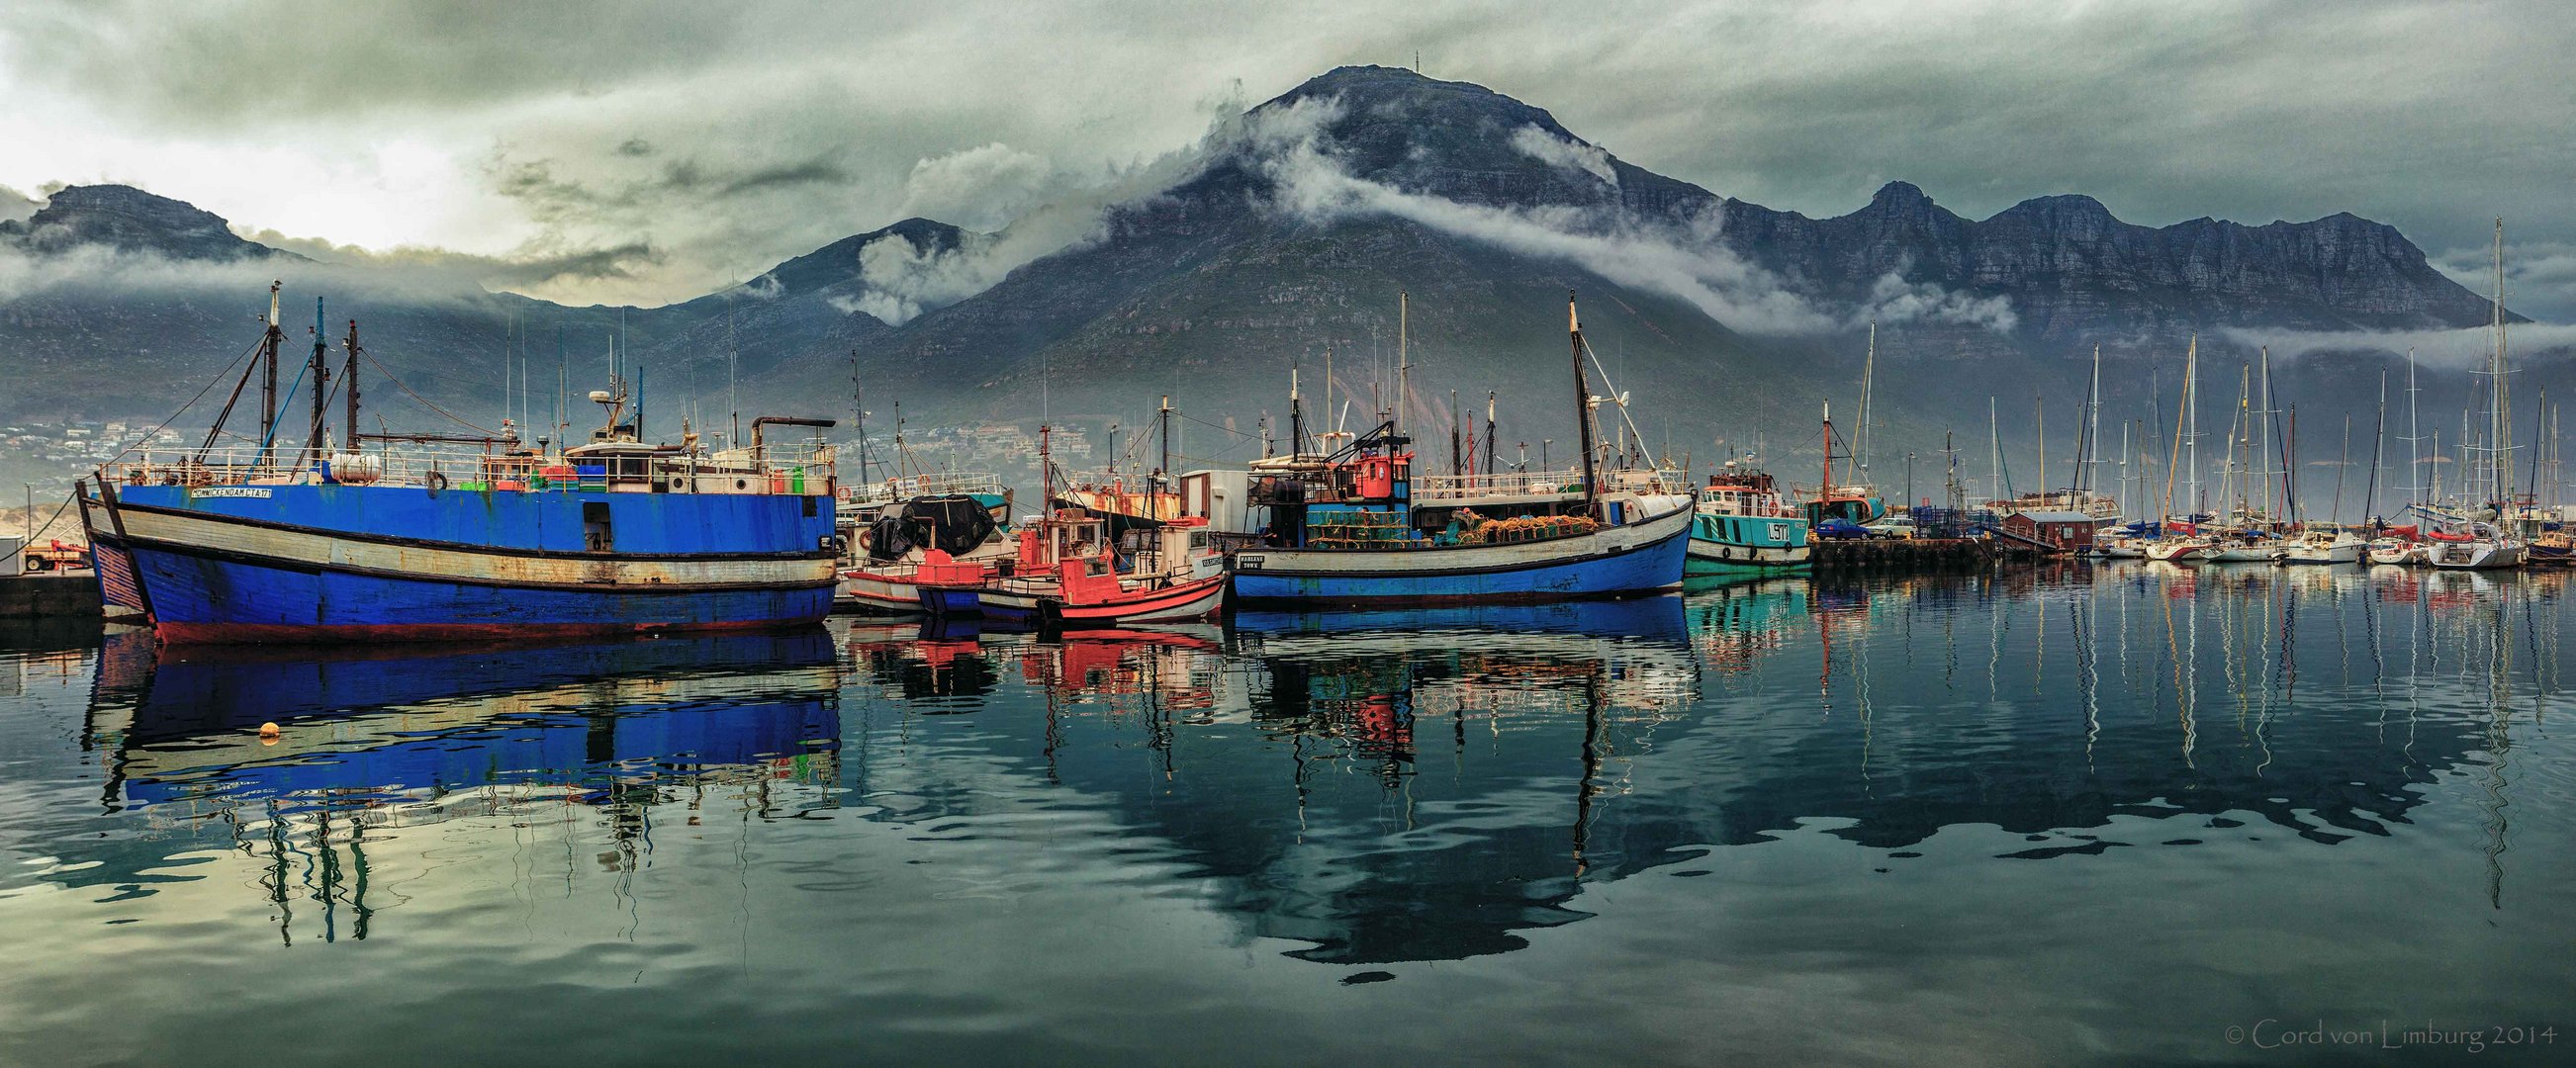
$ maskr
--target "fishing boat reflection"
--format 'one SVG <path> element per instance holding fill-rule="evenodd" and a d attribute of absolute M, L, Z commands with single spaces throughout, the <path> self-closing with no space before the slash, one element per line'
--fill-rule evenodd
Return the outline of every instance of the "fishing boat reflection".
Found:
<path fill-rule="evenodd" d="M 1584 882 L 1672 860 L 1665 850 L 1692 839 L 1666 801 L 1638 797 L 1631 777 L 1661 728 L 1697 699 L 1697 676 L 1678 597 L 1633 602 L 1323 615 L 1242 613 L 1222 648 L 1193 635 L 1140 635 L 1119 644 L 1068 639 L 1031 657 L 1051 667 L 1033 676 L 1049 685 L 1046 769 L 1051 781 L 1110 800 L 1124 818 L 1177 848 L 1253 938 L 1302 942 L 1290 956 L 1330 963 L 1447 959 L 1510 951 L 1526 944 L 1520 931 L 1584 918 L 1570 903 Z M 1153 762 L 1144 777 L 1134 763 L 1139 726 Z M 1123 715 L 1122 692 L 1153 715 Z"/>
<path fill-rule="evenodd" d="M 529 647 L 234 648 L 203 650 L 111 647 L 103 653 L 86 731 L 109 771 L 104 800 L 111 810 L 132 807 L 163 827 L 230 837 L 229 846 L 272 861 L 265 884 L 278 906 L 282 934 L 292 939 L 291 898 L 310 897 L 325 907 L 324 937 L 335 937 L 337 906 L 353 910 L 355 937 L 366 936 L 368 838 L 450 818 L 575 805 L 607 813 L 614 848 L 601 862 L 616 871 L 632 871 L 649 847 L 649 810 L 678 789 L 828 784 L 838 772 L 838 672 L 829 635 L 818 628 L 803 632 Z"/>

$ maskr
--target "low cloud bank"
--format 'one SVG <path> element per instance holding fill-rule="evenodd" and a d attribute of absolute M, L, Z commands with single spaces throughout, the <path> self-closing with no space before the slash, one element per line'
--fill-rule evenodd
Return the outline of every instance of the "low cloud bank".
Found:
<path fill-rule="evenodd" d="M 2482 368 L 2493 347 L 2493 336 L 2489 328 L 2435 329 L 2412 331 L 2311 331 L 2230 327 L 2220 330 L 2221 336 L 2249 348 L 2267 346 L 2276 358 L 2295 359 L 2318 353 L 2349 352 L 2377 352 L 2403 354 L 2412 350 L 2423 367 L 2453 370 Z M 2509 355 L 2516 360 L 2545 355 L 2561 355 L 2576 347 L 2576 324 L 2528 323 L 2508 327 Z"/>
<path fill-rule="evenodd" d="M 1616 283 L 1680 298 L 1734 330 L 1778 336 L 1843 331 L 1875 315 L 1883 321 L 1927 321 L 1977 325 L 2002 332 L 2017 322 L 2004 298 L 1970 298 L 1893 275 L 1880 279 L 1866 305 L 1838 314 L 1790 288 L 1777 276 L 1735 255 L 1722 245 L 1723 213 L 1711 209 L 1682 224 L 1638 217 L 1615 206 L 1506 207 L 1465 203 L 1401 189 L 1354 175 L 1336 156 L 1324 132 L 1341 114 L 1337 100 L 1301 100 L 1294 106 L 1265 114 L 1251 137 L 1274 188 L 1271 208 L 1303 221 L 1319 223 L 1372 214 L 1398 218 L 1519 254 L 1568 262 Z M 1513 142 L 1526 155 L 1614 180 L 1606 153 L 1525 128 Z"/>

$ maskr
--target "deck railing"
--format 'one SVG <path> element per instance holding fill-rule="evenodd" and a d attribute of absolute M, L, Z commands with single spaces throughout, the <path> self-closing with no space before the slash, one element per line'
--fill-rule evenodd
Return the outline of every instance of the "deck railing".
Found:
<path fill-rule="evenodd" d="M 1415 501 L 1462 500 L 1487 497 L 1545 495 L 1580 492 L 1582 483 L 1581 471 L 1568 469 L 1559 471 L 1499 472 L 1491 474 L 1437 475 L 1416 474 L 1412 480 L 1411 495 Z"/>
<path fill-rule="evenodd" d="M 1580 469 L 1550 471 L 1455 475 L 1415 474 L 1410 495 L 1416 501 L 1452 501 L 1489 497 L 1546 495 L 1580 493 L 1583 481 Z M 1599 475 L 1604 490 L 1644 493 L 1685 494 L 1678 472 L 1626 469 L 1601 471 Z"/>
<path fill-rule="evenodd" d="M 133 450 L 99 469 L 99 476 L 122 485 L 179 485 L 193 487 L 340 484 L 525 491 L 605 488 L 613 473 L 619 483 L 673 482 L 697 475 L 700 491 L 714 491 L 705 484 L 712 476 L 728 476 L 746 485 L 735 492 L 819 493 L 833 481 L 834 447 L 808 443 L 772 443 L 758 460 L 740 452 L 719 456 L 680 454 L 618 457 L 535 455 L 444 444 L 371 446 L 357 453 L 336 451 L 318 460 L 302 450 L 217 449 L 200 453 L 195 449 Z"/>
<path fill-rule="evenodd" d="M 1007 492 L 999 476 L 989 472 L 944 472 L 902 476 L 860 484 L 842 486 L 839 492 L 839 500 L 846 505 L 863 506 L 905 502 L 919 497 L 970 494 L 1000 495 Z"/>

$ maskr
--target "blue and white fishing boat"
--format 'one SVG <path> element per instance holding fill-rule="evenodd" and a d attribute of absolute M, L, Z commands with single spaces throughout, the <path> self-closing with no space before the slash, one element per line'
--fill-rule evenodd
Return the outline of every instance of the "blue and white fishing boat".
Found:
<path fill-rule="evenodd" d="M 280 412 L 265 390 L 260 448 L 216 451 L 221 417 L 205 448 L 175 454 L 129 453 L 83 488 L 80 499 L 108 599 L 143 611 L 166 642 L 308 642 L 476 639 L 768 628 L 817 622 L 830 610 L 835 568 L 832 449 L 763 442 L 768 427 L 829 427 L 830 420 L 755 419 L 749 446 L 709 454 L 689 435 L 678 445 L 646 443 L 641 406 L 620 377 L 590 397 L 607 408 L 607 423 L 584 444 L 554 452 L 521 448 L 508 423 L 498 437 L 354 434 L 334 448 L 324 425 L 325 345 L 318 340 L 307 376 L 316 397 L 309 437 L 301 449 L 275 449 Z M 357 427 L 357 330 L 352 322 L 339 389 L 348 395 L 347 428 Z M 273 368 L 278 336 L 273 298 L 265 357 Z"/>
<path fill-rule="evenodd" d="M 1244 608 L 1390 608 L 1629 597 L 1679 589 L 1694 511 L 1688 495 L 1668 491 L 1655 472 L 1630 472 L 1614 486 L 1595 465 L 1591 394 L 1583 361 L 1589 355 L 1570 301 L 1569 320 L 1576 374 L 1582 468 L 1568 471 L 1415 477 L 1410 440 L 1392 419 L 1329 455 L 1299 452 L 1255 463 L 1248 501 L 1267 521 L 1260 544 L 1242 549 L 1233 557 L 1232 594 Z M 1302 419 L 1291 396 L 1296 441 L 1303 443 Z"/>

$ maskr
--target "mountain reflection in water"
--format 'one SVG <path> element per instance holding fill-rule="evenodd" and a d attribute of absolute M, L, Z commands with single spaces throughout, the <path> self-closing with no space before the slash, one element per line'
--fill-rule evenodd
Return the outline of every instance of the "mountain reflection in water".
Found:
<path fill-rule="evenodd" d="M 1998 909 L 2047 931 L 2059 904 L 2149 903 L 2176 922 L 2224 925 L 2226 892 L 2307 900 L 2318 938 L 2365 898 L 2317 897 L 2357 878 L 2400 911 L 2409 894 L 2431 915 L 2461 917 L 2450 942 L 2510 938 L 2514 948 L 2576 933 L 2566 917 L 2568 862 L 2523 843 L 2572 825 L 2564 748 L 2547 728 L 2570 702 L 2561 688 L 2566 576 L 2117 565 L 2001 575 L 1695 584 L 1686 596 L 1501 610 L 1300 615 L 1245 613 L 1224 627 L 1155 628 L 1060 637 L 835 622 L 828 631 L 528 648 L 156 651 L 139 634 L 88 645 L 58 635 L 0 634 L 17 713 L 0 723 L 0 935 L 53 889 L 110 923 L 291 947 L 385 938 L 413 940 L 393 969 L 433 966 L 446 947 L 535 939 L 548 933 L 488 925 L 474 904 L 554 898 L 606 912 L 620 938 L 681 953 L 716 916 L 781 954 L 816 923 L 863 944 L 1019 930 L 1026 946 L 1141 911 L 1219 922 L 1161 952 L 1162 965 L 1249 951 L 1362 984 L 1444 961 L 1549 960 L 1580 974 L 1578 946 L 1640 939 L 1620 903 L 1714 895 L 1679 925 L 1736 923 L 1732 913 L 1770 918 L 1731 936 L 1749 966 L 1874 929 L 1889 953 L 1910 938 L 1871 919 Z M 805 965 L 804 980 L 870 985 L 984 959 L 962 946 L 940 960 L 838 956 Z M 1111 986 L 1151 963 L 1100 948 L 1050 959 L 1048 974 Z M 171 893 L 210 883 L 218 898 L 258 907 L 220 923 L 185 924 Z M 2529 987 L 2567 976 L 2557 960 L 2495 949 L 2488 966 Z M 1002 979 L 982 996 L 1026 1007 L 1065 997 Z M 1779 873 L 1848 853 L 1827 885 Z M 1908 886 L 1976 886 L 1983 900 L 1917 898 Z M 2484 919 L 2428 907 L 2460 894 Z M 2058 942 L 2076 953 L 2087 928 L 2068 919 Z"/>

